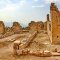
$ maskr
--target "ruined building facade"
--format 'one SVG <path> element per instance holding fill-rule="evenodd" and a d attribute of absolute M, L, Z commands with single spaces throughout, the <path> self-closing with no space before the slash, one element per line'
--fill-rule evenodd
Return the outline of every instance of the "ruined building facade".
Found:
<path fill-rule="evenodd" d="M 22 29 L 21 25 L 17 22 L 13 22 L 13 26 L 11 28 L 14 33 L 19 33 L 23 30 Z"/>
<path fill-rule="evenodd" d="M 39 32 L 44 29 L 44 25 L 42 21 L 38 22 L 31 21 L 31 23 L 29 23 L 29 28 L 30 30 Z"/>
<path fill-rule="evenodd" d="M 47 21 L 48 19 L 47 24 L 47 28 L 48 34 L 53 45 L 54 44 L 60 44 L 60 12 L 57 7 L 54 3 L 51 3 L 50 10 L 50 21 L 49 19 L 49 15 L 46 17 L 48 18 Z"/>

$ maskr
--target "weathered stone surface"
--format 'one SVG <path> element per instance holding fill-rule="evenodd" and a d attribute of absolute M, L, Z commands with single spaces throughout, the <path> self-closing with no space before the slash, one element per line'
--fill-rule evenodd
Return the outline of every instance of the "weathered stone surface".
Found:
<path fill-rule="evenodd" d="M 48 31 L 47 30 L 47 22 L 48 21 L 44 22 L 44 30 Z"/>
<path fill-rule="evenodd" d="M 50 10 L 50 18 L 51 16 L 50 22 L 48 17 L 47 15 L 48 20 L 46 21 L 48 21 L 47 23 L 48 27 L 47 25 L 48 30 L 48 34 L 50 38 L 52 44 L 60 44 L 60 12 L 55 4 L 56 3 L 51 3 Z"/>
<path fill-rule="evenodd" d="M 23 55 L 29 54 L 27 53 L 29 52 L 28 49 L 23 49 L 22 52 Z"/>
<path fill-rule="evenodd" d="M 26 38 L 25 38 L 21 41 L 21 45 L 18 46 L 21 48 L 26 48 L 33 39 L 37 34 L 36 30 L 35 32 L 32 32 L 31 34 L 31 32 L 28 34 Z"/>
<path fill-rule="evenodd" d="M 13 22 L 13 26 L 11 27 L 13 32 L 15 33 L 19 33 L 23 30 L 22 29 L 21 25 L 17 22 Z"/>
<path fill-rule="evenodd" d="M 52 53 L 49 51 L 44 51 L 43 54 L 44 57 L 48 57 L 52 56 Z"/>
<path fill-rule="evenodd" d="M 49 51 L 30 51 L 29 54 L 41 57 L 48 57 L 52 56 L 51 52 Z"/>
<path fill-rule="evenodd" d="M 29 54 L 29 51 L 31 50 L 27 49 L 20 49 L 22 50 L 17 50 L 17 55 L 25 55 Z"/>
<path fill-rule="evenodd" d="M 15 53 L 17 56 L 17 50 L 19 50 L 19 47 L 20 41 L 14 41 L 13 48 L 14 55 Z"/>
<path fill-rule="evenodd" d="M 60 53 L 54 52 L 52 52 L 52 56 L 60 56 Z"/>
<path fill-rule="evenodd" d="M 30 32 L 30 33 L 26 35 L 28 36 L 20 41 L 19 39 L 19 41 L 15 41 L 13 47 L 13 48 L 16 52 L 17 50 L 26 48 L 30 43 L 37 34 L 37 32 L 35 30 L 34 32 Z M 15 52 L 14 51 L 14 53 L 15 53 Z"/>
<path fill-rule="evenodd" d="M 0 34 L 4 34 L 5 32 L 5 26 L 3 22 L 4 21 L 0 21 Z"/>
<path fill-rule="evenodd" d="M 17 50 L 15 53 L 17 52 L 18 53 L 14 55 L 22 55 L 23 54 L 22 50 Z"/>
<path fill-rule="evenodd" d="M 42 21 L 38 22 L 31 21 L 31 23 L 29 23 L 29 29 L 33 31 L 36 31 L 41 32 L 39 31 L 44 29 L 44 25 Z"/>

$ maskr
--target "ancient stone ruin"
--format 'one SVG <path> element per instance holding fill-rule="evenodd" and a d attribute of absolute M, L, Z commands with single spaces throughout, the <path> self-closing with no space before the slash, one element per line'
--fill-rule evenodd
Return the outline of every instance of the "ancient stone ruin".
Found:
<path fill-rule="evenodd" d="M 47 22 L 48 21 L 44 22 L 44 30 L 47 31 Z"/>
<path fill-rule="evenodd" d="M 2 22 L 4 21 L 0 21 L 0 39 L 3 38 L 10 36 L 17 33 L 21 33 L 22 32 L 22 28 L 20 24 L 17 22 L 13 22 L 13 26 L 11 27 L 5 27 L 4 23 Z"/>
<path fill-rule="evenodd" d="M 0 44 L 1 42 L 0 46 L 2 46 L 6 45 L 2 50 L 5 51 L 3 49 L 8 50 L 6 51 L 3 53 L 2 51 L 3 55 L 4 53 L 8 52 L 12 53 L 13 50 L 14 55 L 20 55 L 18 56 L 25 55 L 32 55 L 40 57 L 47 57 L 56 56 L 60 56 L 60 47 L 59 49 L 60 45 L 56 45 L 56 44 L 60 44 L 60 12 L 54 3 L 51 3 L 50 10 L 50 14 L 47 14 L 47 21 L 44 22 L 40 21 L 41 22 L 37 21 L 39 22 L 32 21 L 29 23 L 27 27 L 23 28 L 22 27 L 18 22 L 13 22 L 13 23 L 12 27 L 5 27 L 4 23 L 1 21 L 0 22 Z M 12 51 L 9 50 L 10 48 Z M 7 48 L 9 49 L 6 49 Z"/>
<path fill-rule="evenodd" d="M 50 14 L 51 15 L 47 14 L 47 21 L 43 23 L 44 22 L 37 22 L 31 21 L 31 23 L 29 23 L 29 24 L 28 28 L 29 26 L 29 31 L 32 31 L 30 32 L 29 33 L 25 39 L 24 37 L 21 41 L 19 40 L 14 42 L 13 49 L 15 55 L 24 55 L 28 54 L 38 56 L 45 56 L 43 57 L 47 56 L 45 57 L 50 56 L 48 57 L 53 56 L 60 56 L 60 52 L 59 54 L 57 49 L 54 50 L 54 52 L 48 51 L 43 51 L 45 50 L 39 51 L 41 50 L 37 51 L 39 50 L 35 51 L 31 50 L 28 48 L 28 46 L 33 39 L 35 35 L 36 36 L 38 31 L 39 33 L 42 29 L 43 30 L 47 31 L 49 37 L 52 44 L 60 44 L 60 24 L 59 26 L 60 20 L 59 22 L 60 18 L 60 13 L 58 9 L 54 3 L 51 3 L 50 10 Z"/>
<path fill-rule="evenodd" d="M 29 33 L 25 39 L 24 37 L 21 41 L 19 40 L 14 42 L 13 48 L 14 52 L 14 54 L 18 54 L 17 51 L 20 50 L 25 49 L 27 47 L 37 34 L 37 31 L 33 31 L 35 32 L 29 32 Z"/>
<path fill-rule="evenodd" d="M 5 26 L 3 22 L 4 21 L 0 21 L 0 34 L 4 34 L 5 32 Z"/>
<path fill-rule="evenodd" d="M 11 28 L 14 33 L 19 33 L 23 30 L 22 29 L 21 25 L 17 22 L 13 22 L 13 26 Z"/>
<path fill-rule="evenodd" d="M 39 32 L 44 29 L 44 25 L 42 21 L 38 22 L 31 21 L 31 23 L 29 23 L 29 28 L 30 30 Z"/>
<path fill-rule="evenodd" d="M 60 44 L 60 12 L 55 4 L 56 3 L 51 3 L 50 10 L 50 15 L 51 19 L 50 20 L 48 16 L 47 15 L 48 21 L 47 22 L 47 26 L 48 34 L 50 38 L 52 44 Z"/>
<path fill-rule="evenodd" d="M 51 3 L 50 10 L 50 14 L 51 15 L 47 14 L 47 21 L 45 22 L 40 21 L 40 22 L 31 21 L 25 29 L 22 29 L 21 25 L 17 22 L 13 22 L 13 26 L 10 28 L 11 27 L 8 28 L 7 29 L 2 21 L 0 21 L 0 34 L 6 34 L 3 36 L 9 36 L 9 34 L 11 35 L 17 33 L 21 33 L 23 30 L 24 32 L 31 31 L 35 31 L 40 32 L 42 30 L 48 31 L 47 32 L 50 38 L 51 43 L 54 44 L 60 44 L 60 12 L 57 7 L 54 3 Z M 13 33 L 10 34 L 11 31 Z"/>

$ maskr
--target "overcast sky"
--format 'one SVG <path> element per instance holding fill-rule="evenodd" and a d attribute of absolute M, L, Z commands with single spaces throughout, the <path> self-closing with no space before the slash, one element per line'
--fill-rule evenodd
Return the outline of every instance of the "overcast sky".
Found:
<path fill-rule="evenodd" d="M 24 25 L 26 25 L 31 21 L 46 21 L 46 15 L 49 13 L 50 5 L 51 2 L 55 2 L 59 9 L 60 9 L 60 0 L 0 0 L 0 20 L 4 21 L 5 22 L 10 22 L 17 21 Z M 9 25 L 8 23 L 7 25 Z"/>

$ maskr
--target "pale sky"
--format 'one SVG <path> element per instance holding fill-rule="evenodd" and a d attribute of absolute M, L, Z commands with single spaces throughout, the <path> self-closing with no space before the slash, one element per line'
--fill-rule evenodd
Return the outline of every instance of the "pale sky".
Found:
<path fill-rule="evenodd" d="M 31 21 L 46 21 L 46 15 L 49 13 L 50 5 L 51 2 L 55 2 L 59 9 L 60 9 L 60 0 L 0 0 L 0 20 L 5 22 L 7 26 L 8 25 L 10 25 L 12 24 L 8 22 L 18 21 L 21 25 L 22 23 L 22 27 L 24 24 L 24 26 L 28 26 L 26 25 Z"/>

